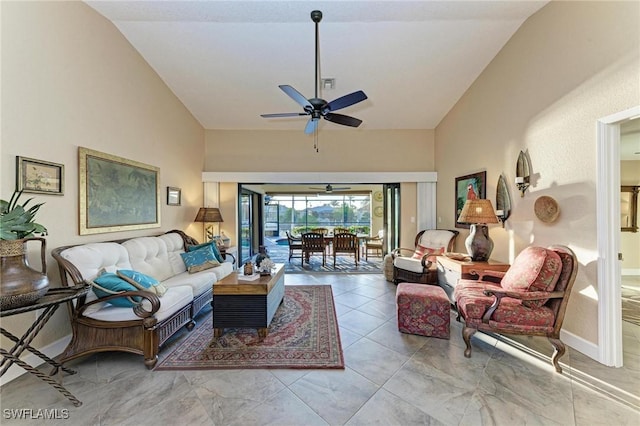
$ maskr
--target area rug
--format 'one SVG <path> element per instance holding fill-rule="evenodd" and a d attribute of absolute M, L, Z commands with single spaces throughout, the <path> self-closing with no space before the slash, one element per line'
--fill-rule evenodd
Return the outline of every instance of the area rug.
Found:
<path fill-rule="evenodd" d="M 344 362 L 331 286 L 325 285 L 291 286 L 287 285 L 283 302 L 275 313 L 266 338 L 260 342 L 256 329 L 225 329 L 223 335 L 217 339 L 213 338 L 212 323 L 212 312 L 201 318 L 196 327 L 165 357 L 156 365 L 155 370 L 197 370 L 266 368 L 289 369 L 344 369 Z"/>
<path fill-rule="evenodd" d="M 622 303 L 622 320 L 638 325 L 640 325 L 640 292 L 637 286 L 628 286 L 622 285 L 621 289 Z"/>

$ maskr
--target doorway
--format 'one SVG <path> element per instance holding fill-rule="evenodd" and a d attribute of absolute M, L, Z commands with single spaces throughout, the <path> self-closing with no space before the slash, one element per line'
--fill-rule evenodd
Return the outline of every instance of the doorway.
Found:
<path fill-rule="evenodd" d="M 620 246 L 620 124 L 630 119 L 640 117 L 640 106 L 632 108 L 600 119 L 597 123 L 597 151 L 598 155 L 597 174 L 597 216 L 598 266 L 598 361 L 607 366 L 619 367 L 623 365 L 621 306 L 621 271 L 619 258 Z"/>

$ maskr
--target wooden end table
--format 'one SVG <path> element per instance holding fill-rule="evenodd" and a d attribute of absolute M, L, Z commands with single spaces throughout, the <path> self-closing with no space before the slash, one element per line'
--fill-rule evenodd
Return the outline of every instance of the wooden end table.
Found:
<path fill-rule="evenodd" d="M 444 256 L 437 256 L 437 269 L 438 283 L 445 291 L 453 303 L 453 292 L 459 279 L 478 279 L 477 273 L 488 270 L 505 272 L 509 269 L 510 265 L 505 263 L 499 262 L 491 259 L 483 262 L 477 261 L 471 261 L 457 260 Z"/>
<path fill-rule="evenodd" d="M 213 284 L 213 323 L 214 337 L 218 338 L 222 335 L 224 328 L 257 328 L 260 339 L 264 339 L 268 333 L 268 328 L 278 307 L 282 303 L 284 295 L 284 264 L 276 264 L 275 271 L 269 276 L 261 276 L 253 281 L 245 281 L 238 278 L 241 273 L 235 272 Z"/>

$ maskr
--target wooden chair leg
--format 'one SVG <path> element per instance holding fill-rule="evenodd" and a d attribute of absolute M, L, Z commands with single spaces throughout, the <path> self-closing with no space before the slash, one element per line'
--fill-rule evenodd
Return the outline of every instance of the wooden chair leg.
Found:
<path fill-rule="evenodd" d="M 471 354 L 471 344 L 470 340 L 473 335 L 477 330 L 477 329 L 469 327 L 465 325 L 462 331 L 462 336 L 464 341 L 466 345 L 466 348 L 464 352 L 464 356 L 468 358 L 470 358 Z"/>
<path fill-rule="evenodd" d="M 559 364 L 560 358 L 565 354 L 566 348 L 563 342 L 559 339 L 548 337 L 548 339 L 554 348 L 554 352 L 551 359 L 554 367 L 557 373 L 562 373 L 562 369 Z"/>

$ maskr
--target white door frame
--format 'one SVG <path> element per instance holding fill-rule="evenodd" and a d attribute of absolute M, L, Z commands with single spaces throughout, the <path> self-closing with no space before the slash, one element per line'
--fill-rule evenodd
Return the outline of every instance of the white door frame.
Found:
<path fill-rule="evenodd" d="M 640 105 L 597 120 L 597 235 L 598 257 L 597 267 L 598 271 L 598 361 L 607 366 L 621 367 L 623 363 L 621 311 L 620 266 L 618 255 L 620 248 L 620 157 L 619 149 L 620 131 L 619 123 L 633 117 L 640 115 Z"/>

